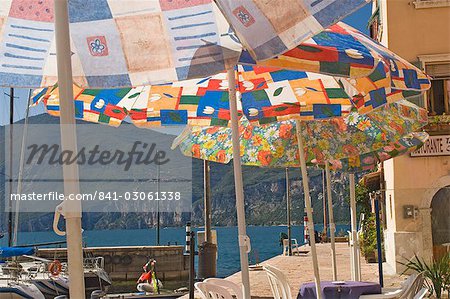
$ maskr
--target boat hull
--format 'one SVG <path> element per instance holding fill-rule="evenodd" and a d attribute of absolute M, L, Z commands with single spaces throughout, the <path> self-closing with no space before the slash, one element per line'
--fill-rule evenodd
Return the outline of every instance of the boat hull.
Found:
<path fill-rule="evenodd" d="M 0 286 L 0 299 L 45 299 L 44 295 L 40 292 L 38 288 L 32 284 L 18 283 L 17 285 L 16 283 L 4 286 Z"/>

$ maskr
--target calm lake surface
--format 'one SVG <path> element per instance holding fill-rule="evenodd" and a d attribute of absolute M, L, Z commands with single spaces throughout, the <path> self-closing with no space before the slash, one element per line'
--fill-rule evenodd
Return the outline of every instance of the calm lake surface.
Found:
<path fill-rule="evenodd" d="M 86 245 L 90 247 L 101 246 L 113 246 L 156 245 L 156 229 L 142 229 L 138 230 L 97 230 L 83 232 L 83 239 Z M 246 233 L 251 237 L 252 250 L 250 257 L 251 263 L 265 260 L 282 253 L 282 249 L 279 243 L 280 232 L 288 233 L 286 226 L 249 226 Z M 239 271 L 240 265 L 237 238 L 237 227 L 216 227 L 218 242 L 218 249 L 219 255 L 217 269 L 219 277 L 224 277 Z M 66 238 L 57 236 L 53 231 L 48 232 L 27 232 L 19 233 L 18 242 L 19 245 L 56 241 L 64 241 Z M 160 230 L 161 245 L 173 244 L 184 245 L 185 239 L 185 227 L 177 228 L 164 228 Z M 303 244 L 303 226 L 294 226 L 292 229 L 292 237 L 297 239 L 299 244 Z M 337 234 L 349 231 L 349 225 L 337 225 Z M 6 246 L 6 238 L 0 239 L 0 246 Z M 322 225 L 316 225 L 316 231 L 322 231 Z"/>

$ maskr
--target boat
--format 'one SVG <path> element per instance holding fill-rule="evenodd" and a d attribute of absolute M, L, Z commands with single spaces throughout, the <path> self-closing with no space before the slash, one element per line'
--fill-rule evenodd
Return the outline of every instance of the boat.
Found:
<path fill-rule="evenodd" d="M 0 299 L 45 299 L 45 298 L 41 291 L 32 283 L 23 278 L 21 274 L 22 270 L 20 264 L 13 262 L 8 263 L 4 262 L 0 265 Z M 25 253 L 31 253 L 35 252 L 33 248 L 0 247 L 0 259 L 15 257 L 20 256 Z"/>
<path fill-rule="evenodd" d="M 45 298 L 53 298 L 60 295 L 69 295 L 69 280 L 67 275 L 62 272 L 57 275 L 51 274 L 47 267 L 53 261 L 38 258 L 33 256 L 26 256 L 32 261 L 22 262 L 20 263 L 23 273 L 27 280 L 34 285 L 44 294 Z"/>
<path fill-rule="evenodd" d="M 45 299 L 44 295 L 40 291 L 35 285 L 30 283 L 19 280 L 12 280 L 0 278 L 0 299 Z"/>
<path fill-rule="evenodd" d="M 38 291 L 42 296 L 42 298 L 52 299 L 57 296 L 64 295 L 69 295 L 69 276 L 67 267 L 67 263 L 42 258 L 34 256 L 34 248 L 30 247 L 25 248 L 17 247 L 9 247 L 7 248 L 0 248 L 0 257 L 5 258 L 14 256 L 15 260 L 0 265 L 0 280 L 3 281 L 2 285 L 5 294 L 13 294 L 10 292 L 15 292 L 19 294 Z M 104 264 L 103 257 L 97 257 L 93 258 L 84 258 L 85 291 L 88 298 L 93 291 L 106 292 L 108 288 L 112 283 L 107 273 L 103 267 Z M 16 297 L 5 297 L 0 296 L 0 299 L 11 299 Z M 52 269 L 52 265 L 59 265 L 56 271 Z M 29 298 L 27 297 L 18 297 L 16 298 Z M 33 298 L 41 298 L 41 297 L 30 297 Z"/>
<path fill-rule="evenodd" d="M 69 275 L 67 269 L 67 265 L 65 262 L 61 263 L 61 271 L 56 275 L 49 270 L 54 261 L 34 256 L 25 256 L 33 261 L 25 262 L 21 262 L 24 273 L 26 273 L 28 280 L 38 288 L 45 296 L 45 298 L 53 298 L 60 295 L 69 295 Z M 112 283 L 107 273 L 103 268 L 103 257 L 99 257 L 95 258 L 84 258 L 84 265 L 85 291 L 88 298 L 91 293 L 98 290 L 105 292 Z"/>

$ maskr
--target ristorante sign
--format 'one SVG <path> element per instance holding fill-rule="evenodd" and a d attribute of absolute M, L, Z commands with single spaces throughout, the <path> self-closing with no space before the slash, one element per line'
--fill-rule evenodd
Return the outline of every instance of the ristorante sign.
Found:
<path fill-rule="evenodd" d="M 426 142 L 420 149 L 416 151 L 411 153 L 412 158 L 413 157 L 438 156 L 450 156 L 450 135 L 439 135 L 435 136 L 431 136 Z"/>

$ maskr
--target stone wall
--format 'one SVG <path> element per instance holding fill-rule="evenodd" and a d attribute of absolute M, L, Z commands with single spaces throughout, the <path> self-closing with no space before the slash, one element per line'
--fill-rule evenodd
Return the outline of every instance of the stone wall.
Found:
<path fill-rule="evenodd" d="M 123 247 L 94 247 L 84 248 L 84 257 L 104 257 L 104 268 L 109 274 L 113 281 L 136 281 L 142 273 L 142 266 L 151 258 L 156 259 L 156 270 L 158 278 L 164 282 L 180 282 L 188 280 L 189 269 L 188 256 L 184 256 L 184 246 L 125 246 Z M 67 257 L 65 248 L 57 249 L 38 249 L 37 256 L 53 260 L 56 256 L 58 260 L 65 261 Z"/>

